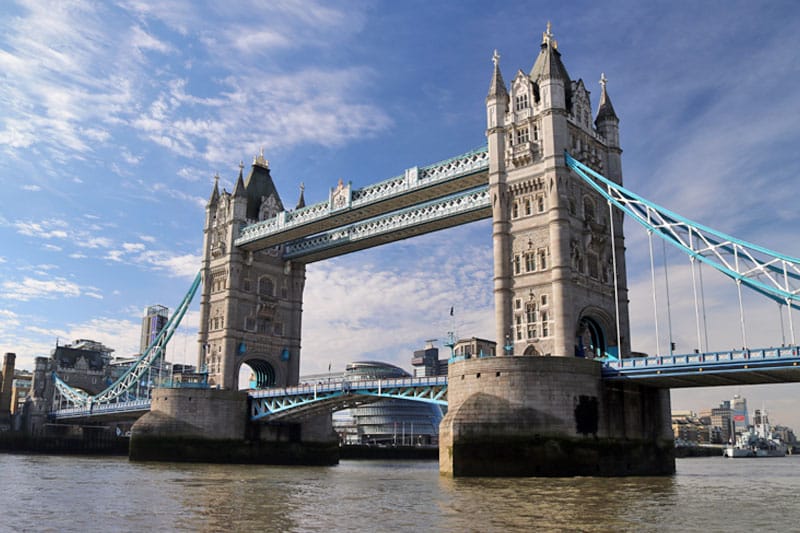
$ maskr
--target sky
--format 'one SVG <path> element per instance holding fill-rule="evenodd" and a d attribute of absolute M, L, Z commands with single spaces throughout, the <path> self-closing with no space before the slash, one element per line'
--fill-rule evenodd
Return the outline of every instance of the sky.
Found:
<path fill-rule="evenodd" d="M 571 78 L 584 80 L 596 110 L 601 72 L 608 78 L 608 91 L 620 120 L 625 185 L 645 197 L 706 225 L 791 256 L 800 256 L 800 212 L 796 209 L 800 103 L 795 95 L 800 76 L 800 5 L 790 1 L 555 2 L 299 1 L 73 1 L 7 0 L 0 4 L 0 351 L 17 353 L 17 368 L 32 368 L 35 356 L 48 355 L 56 343 L 86 338 L 102 341 L 122 357 L 137 353 L 142 312 L 149 305 L 177 306 L 199 268 L 205 205 L 218 172 L 221 185 L 231 191 L 241 160 L 247 167 L 262 149 L 285 205 L 295 205 L 302 182 L 307 203 L 323 201 L 340 178 L 362 187 L 485 145 L 485 99 L 492 73 L 492 52 L 497 48 L 505 80 L 532 67 L 548 19 Z M 455 327 L 458 336 L 494 336 L 490 223 L 485 221 L 309 265 L 304 299 L 302 375 L 340 369 L 351 360 L 383 360 L 410 369 L 411 353 Z M 625 225 L 633 349 L 649 353 L 657 352 L 646 234 L 630 221 Z M 672 408 L 704 410 L 740 392 L 754 409 L 765 405 L 774 421 L 800 429 L 800 384 L 674 391 Z M 688 260 L 667 250 L 671 314 L 660 305 L 659 328 L 663 351 L 670 319 L 677 353 L 697 347 Z M 708 270 L 704 274 L 710 350 L 743 346 L 735 286 Z M 745 294 L 745 330 L 749 347 L 771 346 L 789 342 L 776 305 Z M 175 362 L 196 363 L 198 307 L 196 300 L 167 352 Z M 657 268 L 657 294 L 663 303 L 663 267 Z"/>

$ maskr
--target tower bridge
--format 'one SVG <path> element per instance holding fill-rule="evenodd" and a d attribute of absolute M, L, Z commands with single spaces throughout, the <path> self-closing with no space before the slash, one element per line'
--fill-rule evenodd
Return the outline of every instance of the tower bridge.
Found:
<path fill-rule="evenodd" d="M 706 264 L 729 277 L 738 289 L 750 288 L 790 309 L 800 301 L 800 261 L 716 232 L 647 201 L 623 186 L 618 117 L 601 74 L 599 103 L 595 108 L 583 80 L 570 78 L 548 24 L 530 71 L 518 70 L 507 85 L 495 51 L 486 104 L 487 146 L 430 166 L 414 167 L 391 179 L 358 190 L 340 181 L 326 201 L 306 207 L 302 191 L 294 211 L 286 208 L 274 184 L 269 163 L 259 154 L 246 177 L 242 166 L 232 192 L 221 191 L 216 181 L 206 208 L 201 278 L 198 366 L 207 368 L 210 390 L 157 389 L 146 413 L 134 427 L 131 457 L 214 460 L 224 442 L 227 460 L 270 462 L 335 462 L 337 454 L 329 413 L 332 408 L 387 395 L 449 404 L 440 432 L 440 470 L 447 475 L 649 475 L 674 472 L 669 391 L 673 387 L 800 380 L 793 327 L 791 348 L 752 350 L 634 358 L 631 350 L 623 216 L 632 217 L 649 232 L 682 250 L 694 264 Z M 311 387 L 299 385 L 303 298 L 307 265 L 328 258 L 491 216 L 492 224 L 496 341 L 505 348 L 496 357 L 451 360 L 447 383 L 339 383 Z M 236 392 L 241 365 L 252 368 L 258 390 L 247 395 Z M 73 400 L 86 406 L 88 400 L 77 394 Z"/>

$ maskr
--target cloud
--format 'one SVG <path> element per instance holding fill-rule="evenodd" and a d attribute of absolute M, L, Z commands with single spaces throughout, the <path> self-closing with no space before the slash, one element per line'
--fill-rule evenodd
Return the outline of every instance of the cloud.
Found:
<path fill-rule="evenodd" d="M 5 299 L 21 301 L 28 301 L 34 299 L 53 299 L 63 297 L 77 297 L 81 295 L 81 288 L 75 283 L 59 277 L 48 280 L 43 280 L 26 277 L 20 281 L 4 281 L 0 286 L 0 298 Z"/>
<path fill-rule="evenodd" d="M 41 186 L 30 184 L 32 185 L 23 185 L 21 188 L 24 190 L 33 192 L 37 192 L 42 190 Z"/>

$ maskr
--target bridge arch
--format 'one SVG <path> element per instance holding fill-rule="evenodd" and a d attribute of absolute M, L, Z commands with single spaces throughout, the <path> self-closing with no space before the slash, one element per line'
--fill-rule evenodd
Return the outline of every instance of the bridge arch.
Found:
<path fill-rule="evenodd" d="M 275 364 L 274 358 L 267 356 L 259 355 L 255 355 L 242 360 L 239 364 L 236 374 L 240 376 L 239 388 L 263 389 L 264 388 L 273 387 L 282 382 L 282 378 L 279 374 L 280 365 Z M 243 376 L 242 370 L 249 367 L 250 373 Z M 245 385 L 241 386 L 243 377 Z"/>
<path fill-rule="evenodd" d="M 606 313 L 599 309 L 595 308 L 587 308 L 582 313 L 577 323 L 575 335 L 575 356 L 595 358 L 604 357 L 608 354 L 609 340 L 613 338 L 613 328 L 611 325 L 611 319 Z"/>

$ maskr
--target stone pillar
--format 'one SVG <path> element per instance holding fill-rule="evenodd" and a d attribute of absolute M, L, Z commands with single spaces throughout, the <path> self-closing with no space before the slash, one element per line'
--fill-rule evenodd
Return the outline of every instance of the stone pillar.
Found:
<path fill-rule="evenodd" d="M 150 411 L 133 424 L 130 443 L 130 460 L 236 463 L 322 465 L 337 464 L 339 455 L 338 437 L 333 430 L 330 414 L 307 418 L 301 422 L 264 424 L 249 421 L 248 396 L 245 391 L 210 389 L 173 388 L 158 388 L 154 392 Z"/>
<path fill-rule="evenodd" d="M 0 417 L 8 417 L 10 413 L 13 379 L 14 379 L 15 361 L 16 357 L 14 353 L 6 353 L 3 360 L 2 377 L 2 382 L 0 390 Z"/>
<path fill-rule="evenodd" d="M 611 384 L 602 380 L 599 363 L 581 358 L 563 357 L 472 358 L 449 366 L 448 411 L 440 426 L 440 473 L 449 476 L 603 476 L 668 475 L 674 473 L 674 446 L 670 430 L 669 409 L 669 391 L 628 384 Z"/>

